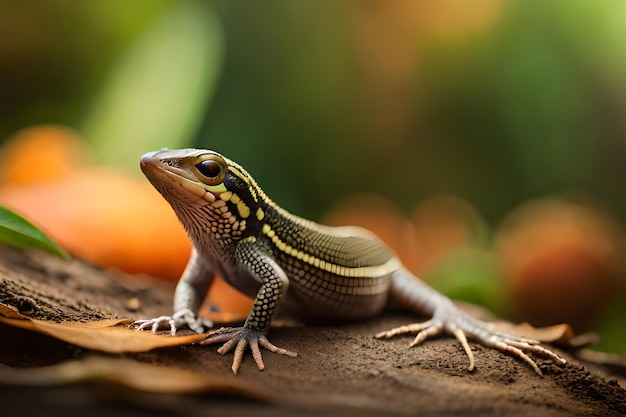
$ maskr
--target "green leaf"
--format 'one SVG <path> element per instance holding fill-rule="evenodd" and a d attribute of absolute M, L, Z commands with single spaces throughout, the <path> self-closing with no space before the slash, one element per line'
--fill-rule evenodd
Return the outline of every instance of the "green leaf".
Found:
<path fill-rule="evenodd" d="M 0 206 L 0 243 L 17 248 L 36 248 L 44 250 L 65 259 L 69 259 L 69 255 L 59 246 L 36 227 L 26 220 L 4 207 Z"/>

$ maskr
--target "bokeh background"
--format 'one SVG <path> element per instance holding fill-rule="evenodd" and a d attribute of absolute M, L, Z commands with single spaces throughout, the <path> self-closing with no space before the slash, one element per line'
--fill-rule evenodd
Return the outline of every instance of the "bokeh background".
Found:
<path fill-rule="evenodd" d="M 140 155 L 153 149 L 195 146 L 217 150 L 245 166 L 274 200 L 291 212 L 329 224 L 361 224 L 378 233 L 420 277 L 451 296 L 482 304 L 503 317 L 542 325 L 567 321 L 579 332 L 597 331 L 601 337 L 598 349 L 626 354 L 626 285 L 623 229 L 626 218 L 626 2 L 618 0 L 571 1 L 507 0 L 394 0 L 312 1 L 174 0 L 0 1 L 0 202 L 39 225 L 74 255 L 105 266 L 177 279 L 189 253 L 189 244 L 171 212 L 142 177 L 136 163 Z"/>

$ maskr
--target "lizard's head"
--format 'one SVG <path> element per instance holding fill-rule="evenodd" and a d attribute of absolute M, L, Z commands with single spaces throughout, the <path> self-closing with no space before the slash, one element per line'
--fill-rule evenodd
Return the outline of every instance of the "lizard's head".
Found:
<path fill-rule="evenodd" d="M 148 179 L 170 204 L 185 227 L 192 240 L 205 239 L 208 232 L 220 240 L 239 239 L 248 235 L 264 216 L 260 201 L 267 199 L 252 177 L 239 165 L 214 151 L 198 149 L 164 150 L 147 153 L 141 157 L 140 167 Z"/>

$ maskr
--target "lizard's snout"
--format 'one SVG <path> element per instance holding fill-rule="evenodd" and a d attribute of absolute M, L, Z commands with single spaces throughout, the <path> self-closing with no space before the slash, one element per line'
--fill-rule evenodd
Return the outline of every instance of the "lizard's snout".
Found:
<path fill-rule="evenodd" d="M 153 157 L 160 151 L 153 151 L 151 152 L 146 153 L 141 157 L 140 162 L 142 166 L 146 165 L 153 164 L 155 163 L 157 159 Z"/>

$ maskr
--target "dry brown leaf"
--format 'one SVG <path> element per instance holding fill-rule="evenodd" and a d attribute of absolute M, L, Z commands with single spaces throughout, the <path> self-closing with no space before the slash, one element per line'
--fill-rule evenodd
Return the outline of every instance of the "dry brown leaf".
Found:
<path fill-rule="evenodd" d="M 139 391 L 166 394 L 188 394 L 217 393 L 238 396 L 264 402 L 270 402 L 270 396 L 260 388 L 231 377 L 226 377 L 188 371 L 183 369 L 163 366 L 156 366 L 124 358 L 102 357 L 93 356 L 78 360 L 74 360 L 51 366 L 38 368 L 20 369 L 11 368 L 0 365 L 0 385 L 11 386 L 53 386 L 80 383 L 95 382 L 111 383 L 127 388 Z"/>
<path fill-rule="evenodd" d="M 527 323 L 514 324 L 506 321 L 493 322 L 494 329 L 498 331 L 512 334 L 518 336 L 536 340 L 543 342 L 567 345 L 574 338 L 574 333 L 570 325 L 564 323 L 545 327 L 535 327 Z"/>
<path fill-rule="evenodd" d="M 158 348 L 186 345 L 199 342 L 206 338 L 206 334 L 196 334 L 172 337 L 168 335 L 156 335 L 151 332 L 131 330 L 127 327 L 133 321 L 129 319 L 104 320 L 85 322 L 64 322 L 60 323 L 28 318 L 9 306 L 0 304 L 0 322 L 8 325 L 33 331 L 53 337 L 74 345 L 89 349 L 110 353 L 143 352 Z"/>

